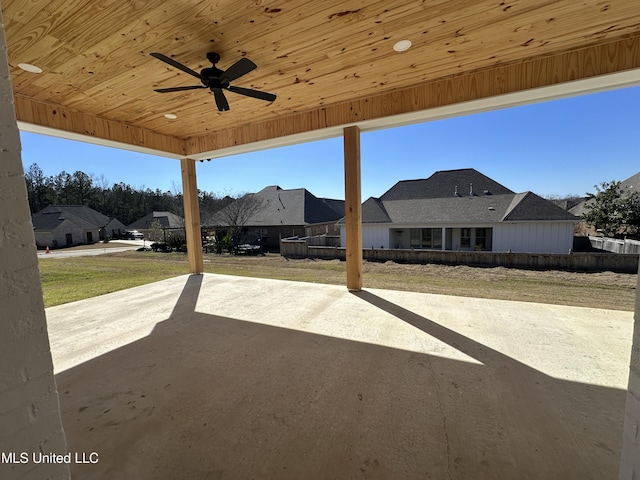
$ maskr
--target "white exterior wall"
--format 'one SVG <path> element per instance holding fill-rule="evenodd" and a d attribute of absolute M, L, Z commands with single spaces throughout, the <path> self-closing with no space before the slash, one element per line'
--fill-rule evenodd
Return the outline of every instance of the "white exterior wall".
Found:
<path fill-rule="evenodd" d="M 516 222 L 512 223 L 485 225 L 473 225 L 472 228 L 492 228 L 492 251 L 499 252 L 509 251 L 523 253 L 555 253 L 566 254 L 573 248 L 574 223 L 566 222 Z M 371 225 L 363 225 L 362 233 L 363 239 L 363 248 L 395 248 L 395 245 L 390 245 L 390 236 L 396 230 L 404 230 L 406 235 L 410 228 L 437 228 L 437 225 L 406 225 L 375 224 Z M 452 250 L 459 250 L 461 225 L 449 225 L 450 231 L 453 235 Z M 345 228 L 341 225 L 341 245 L 345 245 Z M 409 248 L 408 241 L 405 248 Z"/>
<path fill-rule="evenodd" d="M 67 454 L 66 441 L 62 427 L 58 395 L 53 372 L 37 257 L 22 165 L 20 140 L 14 111 L 12 91 L 6 55 L 6 45 L 0 12 L 0 260 L 0 400 L 0 452 L 6 455 L 16 453 L 20 462 L 20 452 Z M 65 464 L 0 463 L 0 479 L 70 479 L 69 466 Z"/>
<path fill-rule="evenodd" d="M 504 252 L 508 251 L 524 253 L 552 253 L 567 254 L 573 247 L 573 223 L 555 222 L 522 222 L 520 223 L 508 223 L 495 225 L 493 231 L 493 252 Z"/>
<path fill-rule="evenodd" d="M 366 249 L 377 248 L 389 248 L 389 233 L 390 225 L 385 224 L 383 225 L 363 225 L 362 230 L 362 247 Z M 340 227 L 340 246 L 346 246 L 346 231 L 345 226 L 341 224 Z"/>
<path fill-rule="evenodd" d="M 389 243 L 389 232 L 390 226 L 385 224 L 386 225 L 381 225 L 363 226 L 362 235 L 363 240 L 362 241 L 363 248 L 367 249 L 374 248 L 374 249 L 383 248 L 387 249 L 390 248 Z"/>

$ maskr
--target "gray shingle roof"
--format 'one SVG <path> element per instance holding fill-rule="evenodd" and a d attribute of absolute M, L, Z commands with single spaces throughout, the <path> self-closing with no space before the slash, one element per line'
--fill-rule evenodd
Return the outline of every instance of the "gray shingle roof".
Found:
<path fill-rule="evenodd" d="M 365 201 L 362 206 L 362 217 L 367 219 L 367 223 L 391 223 L 392 221 L 384 205 L 380 199 L 371 197 Z"/>
<path fill-rule="evenodd" d="M 621 186 L 626 189 L 632 188 L 636 191 L 640 191 L 640 172 L 639 172 L 634 175 L 628 178 L 621 182 Z"/>
<path fill-rule="evenodd" d="M 451 198 L 456 196 L 456 191 L 459 196 L 468 196 L 472 191 L 474 195 L 493 195 L 510 194 L 514 192 L 472 168 L 455 170 L 437 171 L 430 177 L 426 179 L 400 181 L 380 197 L 382 201 L 436 198 Z"/>
<path fill-rule="evenodd" d="M 511 204 L 514 194 L 509 195 L 502 195 L 479 197 L 460 197 L 402 200 L 384 202 L 385 207 L 393 223 L 409 224 L 413 223 L 428 224 L 462 224 L 484 222 L 496 222 L 501 221 L 507 208 Z M 369 223 L 367 218 L 362 221 Z"/>
<path fill-rule="evenodd" d="M 179 216 L 171 212 L 165 211 L 154 211 L 144 216 L 127 226 L 127 229 L 148 229 L 154 221 L 158 221 L 163 228 L 180 228 L 184 227 L 184 220 Z"/>
<path fill-rule="evenodd" d="M 260 208 L 246 221 L 244 225 L 256 227 L 282 225 L 298 226 L 336 221 L 344 215 L 344 201 L 331 199 L 318 198 L 304 188 L 286 190 L 276 186 L 269 186 L 256 193 L 250 195 L 259 202 Z M 214 216 L 214 222 L 224 225 L 224 213 Z M 224 208 L 234 208 L 230 206 Z"/>
<path fill-rule="evenodd" d="M 575 217 L 563 209 L 531 192 L 517 194 L 473 169 L 438 171 L 426 180 L 400 181 L 379 198 L 370 198 L 362 205 L 363 223 L 430 224 L 449 224 L 492 223 L 504 221 L 577 221 Z M 460 185 L 466 185 L 465 190 L 461 191 Z"/>
<path fill-rule="evenodd" d="M 640 171 L 634 175 L 620 182 L 623 191 L 640 191 Z M 586 199 L 569 208 L 569 212 L 578 217 L 580 217 L 587 212 L 586 206 L 594 202 L 592 199 Z"/>
<path fill-rule="evenodd" d="M 551 221 L 562 220 L 577 220 L 575 216 L 550 201 L 544 199 L 531 192 L 527 192 L 515 195 L 513 200 L 503 219 L 505 221 L 518 221 L 547 220 Z"/>
<path fill-rule="evenodd" d="M 37 231 L 52 231 L 65 220 L 69 220 L 86 229 L 96 228 L 98 229 L 106 226 L 109 222 L 109 217 L 86 206 L 80 205 L 51 205 L 35 213 L 32 217 L 33 228 Z"/>

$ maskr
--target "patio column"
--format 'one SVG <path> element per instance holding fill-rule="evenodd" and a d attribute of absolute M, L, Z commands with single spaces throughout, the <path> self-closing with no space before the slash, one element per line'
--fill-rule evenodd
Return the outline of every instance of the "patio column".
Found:
<path fill-rule="evenodd" d="M 2 306 L 0 313 L 0 439 L 2 457 L 0 463 L 4 464 L 7 456 L 15 455 L 15 462 L 10 459 L 9 464 L 0 466 L 3 478 L 37 479 L 42 478 L 70 479 L 69 465 L 64 463 L 20 463 L 22 451 L 30 456 L 38 452 L 63 454 L 68 451 L 61 419 L 58 393 L 53 370 L 36 248 L 23 171 L 20 138 L 14 109 L 12 89 L 2 15 L 0 10 L 0 210 L 0 258 L 0 302 Z"/>
<path fill-rule="evenodd" d="M 345 212 L 346 248 L 346 264 L 347 288 L 352 291 L 359 291 L 362 287 L 362 221 L 360 143 L 360 129 L 356 126 L 344 128 L 344 160 L 345 182 Z"/>
<path fill-rule="evenodd" d="M 181 159 L 181 165 L 183 192 L 183 198 L 185 218 L 185 231 L 186 235 L 189 269 L 192 274 L 201 274 L 204 268 L 200 220 L 195 161 L 190 159 Z"/>

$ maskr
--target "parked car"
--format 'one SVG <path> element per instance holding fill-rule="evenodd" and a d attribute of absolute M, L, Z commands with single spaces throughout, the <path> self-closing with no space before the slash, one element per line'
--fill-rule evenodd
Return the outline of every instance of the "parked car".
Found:
<path fill-rule="evenodd" d="M 129 231 L 125 232 L 125 234 L 124 238 L 126 239 L 135 240 L 144 239 L 144 234 L 136 230 L 131 230 L 133 231 Z"/>

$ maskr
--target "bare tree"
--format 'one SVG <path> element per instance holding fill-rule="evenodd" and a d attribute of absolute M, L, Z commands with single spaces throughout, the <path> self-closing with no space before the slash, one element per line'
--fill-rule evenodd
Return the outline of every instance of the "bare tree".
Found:
<path fill-rule="evenodd" d="M 227 195 L 222 196 L 213 192 L 199 191 L 199 206 L 201 218 L 201 222 L 203 226 L 216 226 L 219 222 L 220 218 L 216 217 L 217 213 L 229 204 L 235 199 Z"/>
<path fill-rule="evenodd" d="M 234 234 L 240 231 L 246 224 L 249 219 L 264 208 L 262 200 L 254 194 L 250 193 L 238 194 L 228 205 L 227 205 L 213 215 L 214 222 L 220 226 L 231 227 Z"/>
<path fill-rule="evenodd" d="M 173 206 L 174 211 L 179 217 L 183 219 L 182 221 L 184 227 L 184 205 L 183 194 L 181 185 L 174 180 L 172 180 L 172 192 L 174 200 L 174 208 Z"/>

